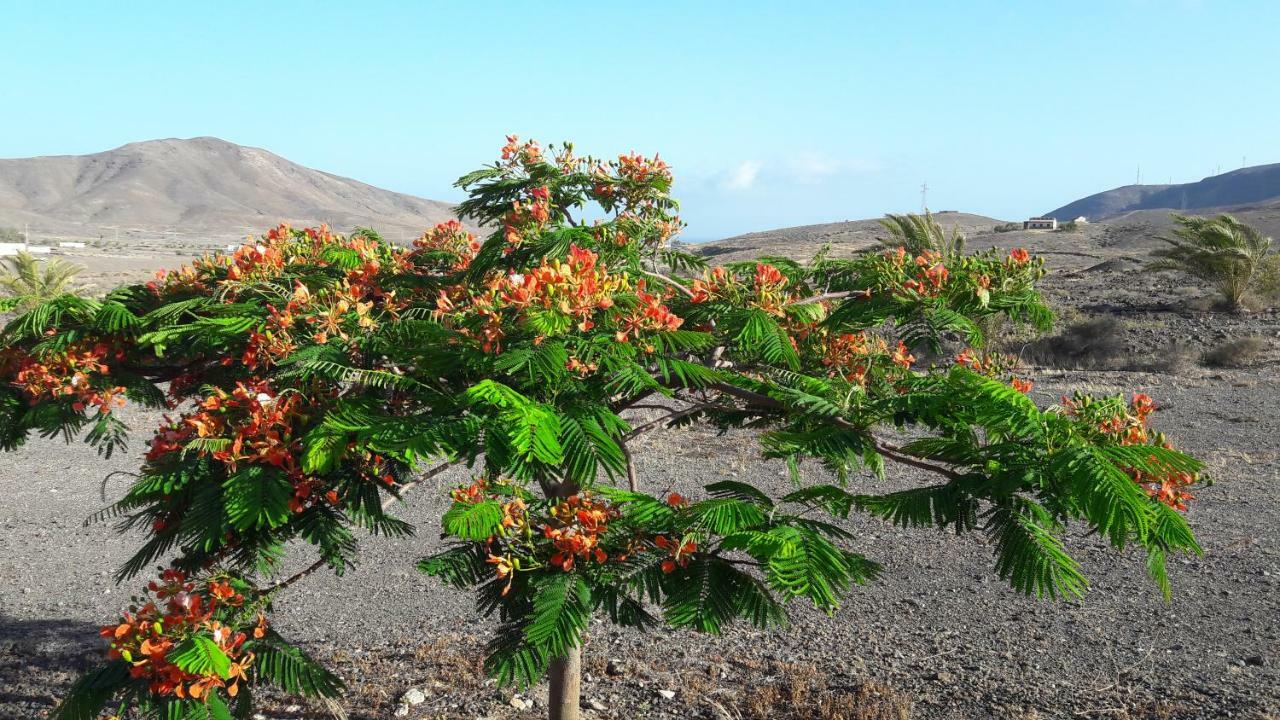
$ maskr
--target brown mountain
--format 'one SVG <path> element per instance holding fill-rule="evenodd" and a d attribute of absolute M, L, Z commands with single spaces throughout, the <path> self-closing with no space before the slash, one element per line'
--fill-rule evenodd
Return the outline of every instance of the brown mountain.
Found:
<path fill-rule="evenodd" d="M 1280 200 L 1280 163 L 1243 168 L 1206 178 L 1196 182 L 1170 185 L 1129 185 L 1102 192 L 1074 201 L 1047 214 L 1062 221 L 1082 216 L 1095 221 L 1143 210 L 1165 210 L 1205 214 L 1215 210 L 1248 209 L 1274 204 Z"/>
<path fill-rule="evenodd" d="M 878 245 L 878 239 L 888 234 L 877 219 L 869 219 L 792 227 L 756 232 L 696 245 L 692 248 L 715 263 L 733 262 L 771 255 L 807 260 L 812 257 L 826 245 L 830 245 L 836 257 Z M 984 231 L 988 232 L 1002 221 L 996 219 L 967 213 L 944 211 L 934 213 L 937 220 L 947 230 L 956 227 L 966 234 L 973 235 Z"/>
<path fill-rule="evenodd" d="M 452 204 L 384 190 L 355 180 L 304 167 L 262 149 L 240 146 L 211 136 L 188 139 L 166 139 L 132 143 L 109 151 L 87 155 L 0 159 L 0 226 L 21 226 L 29 223 L 33 231 L 94 236 L 109 234 L 114 226 L 130 232 L 170 229 L 214 235 L 237 235 L 261 230 L 283 221 L 301 226 L 326 222 L 339 231 L 366 225 L 388 233 L 415 233 L 454 216 Z"/>

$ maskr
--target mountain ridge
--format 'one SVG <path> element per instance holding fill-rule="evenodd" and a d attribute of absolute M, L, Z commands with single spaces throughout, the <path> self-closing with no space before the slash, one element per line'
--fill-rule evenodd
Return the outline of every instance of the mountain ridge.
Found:
<path fill-rule="evenodd" d="M 1045 214 L 1063 221 L 1083 216 L 1092 221 L 1108 219 L 1139 210 L 1198 211 L 1224 209 L 1280 201 L 1280 163 L 1246 167 L 1204 178 L 1196 182 L 1160 185 L 1127 185 L 1096 193 L 1074 201 Z"/>
<path fill-rule="evenodd" d="M 188 230 L 243 234 L 243 229 L 259 230 L 283 221 L 306 226 L 326 222 L 342 231 L 361 224 L 381 229 L 417 232 L 454 216 L 453 204 L 383 189 L 360 181 L 298 164 L 261 148 L 240 145 L 208 135 L 194 138 L 169 138 L 134 142 L 96 153 L 0 159 L 0 225 L 33 224 L 60 230 L 126 226 L 149 228 L 179 227 Z"/>

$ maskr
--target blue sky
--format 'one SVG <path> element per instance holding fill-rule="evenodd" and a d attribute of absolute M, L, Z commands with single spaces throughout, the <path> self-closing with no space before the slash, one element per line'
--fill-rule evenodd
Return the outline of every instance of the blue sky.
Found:
<path fill-rule="evenodd" d="M 1 157 L 95 152 L 146 138 L 210 135 L 269 149 L 296 162 L 423 197 L 457 200 L 454 178 L 492 159 L 509 131 L 546 141 L 574 140 L 579 151 L 607 156 L 630 150 L 660 153 L 674 165 L 690 240 L 783 226 L 861 218 L 919 208 L 921 182 L 929 182 L 929 206 L 1020 219 L 1100 190 L 1132 182 L 1139 164 L 1145 182 L 1189 181 L 1241 165 L 1279 161 L 1280 55 L 1275 45 L 1280 3 L 1221 0 L 1105 0 L 1097 2 L 695 2 L 573 3 L 393 2 L 43 3 L 0 0 Z"/>

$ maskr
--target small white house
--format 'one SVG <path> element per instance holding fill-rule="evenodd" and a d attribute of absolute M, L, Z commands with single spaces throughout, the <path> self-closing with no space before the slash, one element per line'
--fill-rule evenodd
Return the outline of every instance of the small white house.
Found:
<path fill-rule="evenodd" d="M 1084 225 L 1088 224 L 1088 219 L 1084 216 L 1079 216 L 1072 221 L 1077 225 Z"/>
<path fill-rule="evenodd" d="M 1023 222 L 1023 230 L 1058 230 L 1058 222 L 1056 218 L 1050 217 L 1033 217 Z"/>
<path fill-rule="evenodd" d="M 31 254 L 52 254 L 52 246 L 44 246 L 28 245 L 25 251 Z"/>
<path fill-rule="evenodd" d="M 61 248 L 82 249 L 86 247 L 86 244 L 82 242 L 74 242 L 62 241 L 58 243 L 58 247 Z"/>
<path fill-rule="evenodd" d="M 0 242 L 0 256 L 15 256 L 19 253 L 27 250 L 27 243 L 7 242 Z"/>

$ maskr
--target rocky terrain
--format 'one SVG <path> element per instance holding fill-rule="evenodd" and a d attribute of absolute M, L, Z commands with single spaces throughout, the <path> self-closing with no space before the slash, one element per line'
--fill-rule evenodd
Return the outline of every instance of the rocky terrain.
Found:
<path fill-rule="evenodd" d="M 1206 554 L 1172 560 L 1173 599 L 1166 604 L 1146 576 L 1141 556 L 1116 553 L 1098 539 L 1078 533 L 1070 542 L 1093 586 L 1083 601 L 1036 601 L 1013 592 L 993 575 L 990 549 L 981 537 L 902 529 L 864 516 L 847 521 L 861 551 L 885 565 L 884 580 L 854 592 L 833 618 L 796 605 L 791 628 L 764 634 L 743 627 L 716 639 L 672 631 L 643 636 L 594 624 L 586 648 L 584 697 L 588 717 L 744 720 L 819 718 L 1239 718 L 1273 720 L 1280 715 L 1280 509 L 1275 498 L 1280 482 L 1280 312 L 1262 307 L 1243 315 L 1214 312 L 1205 292 L 1178 275 L 1144 273 L 1143 258 L 1166 220 L 1138 215 L 1066 233 L 992 233 L 993 219 L 956 214 L 970 232 L 970 248 L 1027 246 L 1045 255 L 1053 272 L 1044 284 L 1065 333 L 1046 340 L 1008 331 L 1002 342 L 1036 368 L 1033 398 L 1046 406 L 1076 388 L 1099 392 L 1144 391 L 1158 400 L 1157 422 L 1179 446 L 1206 460 L 1215 483 L 1200 490 L 1188 516 Z M 340 578 L 316 574 L 297 586 L 277 604 L 282 631 L 333 662 L 351 687 L 344 708 L 350 718 L 536 718 L 545 714 L 545 686 L 521 692 L 493 687 L 478 670 L 479 647 L 491 636 L 494 624 L 474 616 L 469 597 L 418 574 L 412 564 L 436 546 L 447 487 L 466 477 L 459 469 L 413 491 L 400 513 L 419 530 L 410 541 L 364 540 L 362 565 Z M 42 717 L 79 671 L 100 656 L 97 626 L 112 619 L 133 587 L 112 585 L 110 574 L 135 546 L 106 525 L 84 525 L 82 520 L 121 492 L 129 477 L 107 474 L 137 468 L 141 436 L 128 453 L 104 462 L 84 445 L 40 438 L 0 461 L 0 719 Z M 636 449 L 641 479 L 649 488 L 694 493 L 708 482 L 735 477 L 783 489 L 789 482 L 782 466 L 760 460 L 753 436 L 693 429 L 652 432 Z M 878 230 L 865 222 L 760 233 L 701 247 L 716 263 L 774 253 L 806 258 L 830 241 L 841 254 L 872 245 Z M 855 481 L 885 491 L 926 482 L 917 470 L 896 466 L 885 483 L 864 477 Z M 327 711 L 282 698 L 265 711 L 269 718 L 324 717 Z M 1218 358 L 1213 351 L 1242 338 L 1254 338 L 1252 351 Z M 124 417 L 141 434 L 155 425 L 159 417 L 129 410 Z M 301 566 L 308 555 L 301 547 L 292 561 Z"/>

